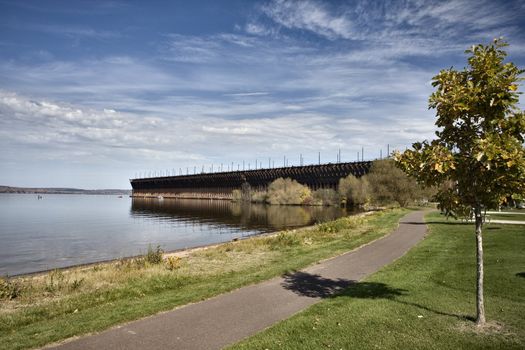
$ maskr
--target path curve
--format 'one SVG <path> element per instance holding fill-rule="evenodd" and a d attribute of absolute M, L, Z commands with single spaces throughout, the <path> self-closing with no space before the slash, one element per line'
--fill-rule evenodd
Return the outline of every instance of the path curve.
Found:
<path fill-rule="evenodd" d="M 389 235 L 342 255 L 324 261 L 291 275 L 276 278 L 257 284 L 245 287 L 207 300 L 115 327 L 94 335 L 82 337 L 51 347 L 59 350 L 120 349 L 125 350 L 144 349 L 219 349 L 237 342 L 289 317 L 326 297 L 371 274 L 405 254 L 408 250 L 423 238 L 427 230 L 423 217 L 425 212 L 417 211 L 408 214 L 400 220 L 399 227 Z"/>

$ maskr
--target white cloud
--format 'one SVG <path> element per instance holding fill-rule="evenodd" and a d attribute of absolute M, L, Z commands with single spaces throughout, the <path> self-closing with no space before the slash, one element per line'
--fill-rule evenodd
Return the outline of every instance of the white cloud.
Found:
<path fill-rule="evenodd" d="M 291 111 L 272 118 L 242 119 L 229 120 L 217 117 L 160 118 L 110 110 L 101 110 L 42 100 L 35 100 L 3 90 L 0 94 L 0 110 L 1 124 L 9 123 L 9 130 L 4 127 L 0 133 L 4 147 L 11 148 L 15 145 L 46 150 L 42 155 L 51 154 L 56 158 L 73 159 L 78 154 L 91 154 L 88 158 L 95 162 L 118 161 L 126 160 L 139 164 L 158 160 L 159 164 L 174 164 L 192 166 L 197 161 L 227 161 L 229 157 L 224 155 L 235 155 L 235 160 L 256 156 L 263 157 L 280 157 L 285 149 L 290 155 L 309 152 L 313 154 L 318 150 L 329 151 L 342 147 L 346 150 L 357 149 L 363 146 L 369 149 L 376 149 L 388 139 L 393 143 L 408 143 L 411 137 L 431 134 L 433 127 L 431 121 L 419 122 L 397 117 L 396 122 L 407 126 L 401 134 L 390 135 L 392 119 L 383 127 L 365 113 L 353 118 L 335 118 L 320 113 Z"/>
<path fill-rule="evenodd" d="M 337 6 L 332 3 L 312 0 L 299 1 L 295 0 L 274 0 L 260 8 L 262 13 L 274 22 L 273 26 L 251 19 L 245 27 L 247 33 L 259 35 L 269 35 L 282 27 L 293 30 L 305 30 L 331 40 L 342 39 L 349 39 L 367 42 L 372 46 L 381 43 L 398 43 L 400 39 L 406 42 L 412 40 L 431 39 L 449 42 L 473 44 L 468 40 L 485 41 L 503 35 L 508 37 L 510 34 L 519 39 L 521 30 L 519 24 L 523 14 L 523 6 L 516 1 L 505 4 L 488 0 L 469 0 L 427 1 L 414 0 L 379 2 L 373 2 L 362 0 Z"/>
<path fill-rule="evenodd" d="M 339 38 L 349 39 L 353 37 L 354 31 L 352 24 L 345 14 L 335 15 L 328 10 L 324 4 L 308 0 L 299 1 L 293 0 L 276 0 L 262 7 L 263 12 L 277 23 L 285 27 L 292 29 L 301 29 L 310 31 L 333 40 Z M 247 31 L 256 34 L 261 34 L 268 31 L 259 25 L 251 23 L 246 27 Z"/>
<path fill-rule="evenodd" d="M 224 94 L 224 96 L 245 97 L 248 96 L 264 96 L 270 94 L 267 92 L 245 92 L 243 93 L 232 93 Z"/>
<path fill-rule="evenodd" d="M 460 68 L 466 64 L 463 50 L 473 44 L 490 40 L 493 34 L 511 34 L 510 60 L 524 59 L 524 41 L 515 23 L 521 11 L 482 1 L 476 14 L 479 21 L 470 19 L 469 2 L 411 1 L 374 3 L 367 1 L 336 4 L 330 2 L 277 0 L 257 7 L 233 32 L 201 35 L 164 34 L 151 41 L 147 55 L 134 56 L 128 53 L 83 56 L 76 60 L 67 60 L 56 51 L 48 56 L 44 51 L 39 59 L 1 60 L 0 75 L 4 91 L 0 93 L 0 162 L 18 170 L 24 164 L 42 164 L 42 169 L 61 161 L 60 166 L 74 162 L 85 170 L 124 167 L 129 170 L 200 167 L 204 164 L 271 158 L 278 162 L 285 155 L 296 160 L 301 152 L 307 161 L 317 161 L 317 152 L 321 150 L 323 161 L 334 161 L 338 148 L 343 149 L 343 160 L 353 160 L 363 146 L 367 155 L 379 155 L 379 148 L 403 148 L 414 141 L 434 137 L 434 111 L 427 110 L 431 78 L 442 68 L 453 66 Z M 74 26 L 70 33 L 88 37 L 97 34 Z"/>
<path fill-rule="evenodd" d="M 244 31 L 250 35 L 259 36 L 264 36 L 276 38 L 283 38 L 284 36 L 279 31 L 279 29 L 274 26 L 268 26 L 264 24 L 252 21 L 249 21 L 244 27 Z"/>

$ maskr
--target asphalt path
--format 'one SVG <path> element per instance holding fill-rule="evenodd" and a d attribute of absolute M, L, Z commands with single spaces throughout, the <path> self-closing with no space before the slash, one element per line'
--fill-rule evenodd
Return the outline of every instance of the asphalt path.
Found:
<path fill-rule="evenodd" d="M 111 328 L 100 333 L 73 339 L 46 348 L 65 350 L 133 349 L 219 349 L 237 342 L 289 317 L 326 297 L 335 294 L 353 283 L 362 279 L 402 256 L 426 235 L 427 229 L 423 219 L 424 211 L 411 212 L 401 219 L 399 227 L 390 234 L 345 254 L 324 261 L 293 274 L 271 279 L 267 281 L 238 289 L 198 303 L 186 305 L 173 310 Z"/>
<path fill-rule="evenodd" d="M 489 223 L 490 224 L 500 224 L 521 225 L 525 225 L 525 221 L 511 220 L 507 220 L 491 219 Z"/>

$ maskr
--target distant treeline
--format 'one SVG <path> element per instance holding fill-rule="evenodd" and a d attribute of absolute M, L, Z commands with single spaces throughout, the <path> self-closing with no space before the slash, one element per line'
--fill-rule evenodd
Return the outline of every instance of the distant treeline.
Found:
<path fill-rule="evenodd" d="M 80 194 L 103 195 L 130 195 L 132 190 L 110 189 L 103 189 L 91 190 L 71 188 L 28 188 L 22 187 L 0 186 L 0 193 L 16 193 L 39 194 Z"/>

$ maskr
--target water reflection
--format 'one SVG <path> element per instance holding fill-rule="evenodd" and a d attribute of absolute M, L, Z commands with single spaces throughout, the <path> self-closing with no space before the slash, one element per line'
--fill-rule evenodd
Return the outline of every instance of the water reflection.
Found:
<path fill-rule="evenodd" d="M 71 195 L 47 195 L 40 201 L 33 195 L 15 194 L 0 195 L 0 275 L 12 275 L 113 259 L 145 253 L 149 245 L 159 245 L 167 251 L 224 242 L 243 237 L 290 228 L 298 227 L 336 218 L 348 213 L 338 208 L 251 205 L 215 200 L 164 199 L 139 199 L 119 198 L 115 196 Z"/>
<path fill-rule="evenodd" d="M 131 209 L 131 216 L 142 218 L 146 220 L 152 219 L 166 221 L 186 222 L 196 224 L 218 225 L 238 229 L 262 232 L 266 232 L 304 226 L 337 218 L 348 214 L 345 209 L 334 207 L 271 206 L 260 204 L 243 203 L 219 200 L 175 199 L 133 198 Z"/>

